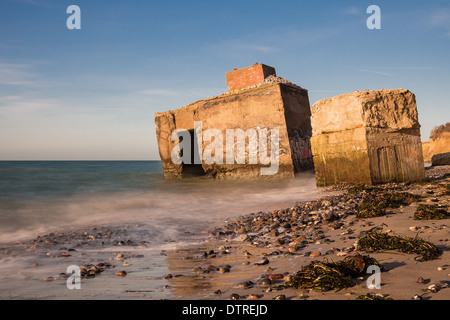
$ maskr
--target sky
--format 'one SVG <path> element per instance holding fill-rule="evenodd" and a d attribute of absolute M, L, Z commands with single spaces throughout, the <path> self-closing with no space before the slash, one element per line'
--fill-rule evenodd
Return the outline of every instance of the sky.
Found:
<path fill-rule="evenodd" d="M 355 91 L 402 88 L 411 90 L 416 96 L 422 140 L 427 141 L 433 127 L 450 121 L 450 1 L 436 1 L 327 0 L 315 1 L 285 0 L 276 1 L 256 0 L 223 1 L 211 0 L 168 1 L 130 0 L 0 0 L 0 160 L 159 160 L 153 113 L 176 109 L 198 100 L 214 96 L 227 91 L 225 73 L 236 68 L 243 68 L 258 62 L 274 67 L 278 75 L 308 90 L 311 106 L 319 100 Z M 381 29 L 368 29 L 366 21 L 371 15 L 366 9 L 371 5 L 378 5 L 381 11 Z M 66 22 L 71 15 L 66 9 L 71 5 L 77 5 L 81 11 L 81 29 L 68 29 Z"/>

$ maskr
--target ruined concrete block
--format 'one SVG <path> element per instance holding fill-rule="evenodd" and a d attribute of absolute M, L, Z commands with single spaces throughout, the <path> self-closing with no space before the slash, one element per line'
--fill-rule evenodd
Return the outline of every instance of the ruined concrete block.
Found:
<path fill-rule="evenodd" d="M 232 71 L 226 73 L 226 79 L 229 92 L 238 90 L 246 88 L 260 83 L 266 78 L 271 75 L 275 76 L 276 72 L 274 68 L 263 64 L 255 64 L 255 65 L 248 67 L 240 69 L 236 69 Z"/>
<path fill-rule="evenodd" d="M 312 131 L 311 146 L 316 174 L 317 185 L 322 186 L 340 184 L 374 184 L 390 182 L 401 182 L 423 180 L 425 176 L 417 108 L 414 94 L 407 90 L 399 89 L 392 90 L 364 91 L 347 94 L 319 101 L 312 106 L 312 115 L 311 119 Z"/>
<path fill-rule="evenodd" d="M 155 122 L 157 126 L 157 138 L 160 156 L 163 164 L 165 178 L 181 178 L 193 175 L 202 175 L 222 179 L 292 178 L 296 172 L 313 169 L 312 155 L 310 146 L 311 128 L 310 120 L 311 114 L 307 90 L 287 83 L 270 83 L 198 101 L 179 109 L 155 114 Z M 176 151 L 185 138 L 191 141 L 192 158 L 185 157 L 184 150 Z M 173 161 L 174 151 L 184 158 L 180 164 Z M 187 134 L 182 138 L 173 137 L 173 133 L 180 130 Z M 276 150 L 272 144 L 275 132 L 278 136 L 278 144 Z M 278 156 L 277 167 L 273 166 L 272 156 Z M 230 132 L 234 134 L 242 133 L 245 138 L 241 140 L 236 136 L 231 135 Z M 276 168 L 273 174 L 263 173 L 271 168 Z M 264 141 L 266 145 L 266 158 L 264 154 Z"/>

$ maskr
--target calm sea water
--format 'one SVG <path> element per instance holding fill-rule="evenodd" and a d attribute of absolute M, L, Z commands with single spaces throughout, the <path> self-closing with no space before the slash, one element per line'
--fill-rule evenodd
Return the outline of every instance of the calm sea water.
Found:
<path fill-rule="evenodd" d="M 222 224 L 226 219 L 287 203 L 295 204 L 296 201 L 307 200 L 320 196 L 320 192 L 315 186 L 315 179 L 313 173 L 306 173 L 291 181 L 277 182 L 252 182 L 216 181 L 205 179 L 194 179 L 178 181 L 168 181 L 163 179 L 161 162 L 157 161 L 0 161 L 0 242 L 16 241 L 34 237 L 45 232 L 60 232 L 86 226 L 102 226 L 132 224 L 139 225 L 147 240 L 156 245 L 164 243 L 176 242 L 185 238 L 186 234 L 205 232 L 210 226 Z"/>

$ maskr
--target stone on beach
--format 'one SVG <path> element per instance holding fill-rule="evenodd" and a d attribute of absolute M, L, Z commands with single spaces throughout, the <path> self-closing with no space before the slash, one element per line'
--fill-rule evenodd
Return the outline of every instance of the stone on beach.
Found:
<path fill-rule="evenodd" d="M 432 166 L 439 166 L 446 165 L 450 165 L 450 152 L 446 152 L 448 153 L 444 153 L 433 155 L 433 156 L 431 160 L 432 162 Z"/>

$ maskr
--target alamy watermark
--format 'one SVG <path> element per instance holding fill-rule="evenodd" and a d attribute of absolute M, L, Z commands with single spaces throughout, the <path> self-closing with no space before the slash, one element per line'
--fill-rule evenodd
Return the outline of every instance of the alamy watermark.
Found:
<path fill-rule="evenodd" d="M 380 29 L 381 29 L 381 10 L 379 6 L 375 5 L 371 5 L 367 8 L 366 12 L 367 14 L 371 14 L 371 16 L 367 19 L 366 24 L 366 25 L 369 30 Z"/>
<path fill-rule="evenodd" d="M 193 134 L 187 130 L 183 129 L 178 129 L 172 132 L 171 139 L 172 142 L 178 142 L 173 148 L 171 152 L 171 159 L 174 164 L 200 164 L 204 163 L 209 164 L 246 164 L 246 158 L 248 158 L 248 164 L 270 165 L 271 166 L 259 168 L 261 175 L 274 175 L 278 172 L 279 166 L 279 129 L 270 129 L 270 156 L 268 150 L 268 146 L 269 132 L 268 128 L 251 128 L 246 130 L 240 129 L 226 129 L 225 134 L 225 145 L 222 131 L 218 129 L 208 129 L 203 132 L 202 127 L 202 121 L 194 121 L 194 127 Z M 203 148 L 202 147 L 204 142 L 211 142 Z"/>
<path fill-rule="evenodd" d="M 71 6 L 67 7 L 66 13 L 71 15 L 67 18 L 66 25 L 69 30 L 77 29 L 77 30 L 81 29 L 81 10 L 79 6 L 75 5 L 69 5 Z"/>
<path fill-rule="evenodd" d="M 66 273 L 71 275 L 67 278 L 66 285 L 69 290 L 77 289 L 81 289 L 81 278 L 80 267 L 76 265 L 72 265 L 67 267 Z"/>
<path fill-rule="evenodd" d="M 381 289 L 381 270 L 379 266 L 375 265 L 370 265 L 367 269 L 367 273 L 372 275 L 368 277 L 368 278 L 366 282 L 367 288 L 370 289 Z"/>

